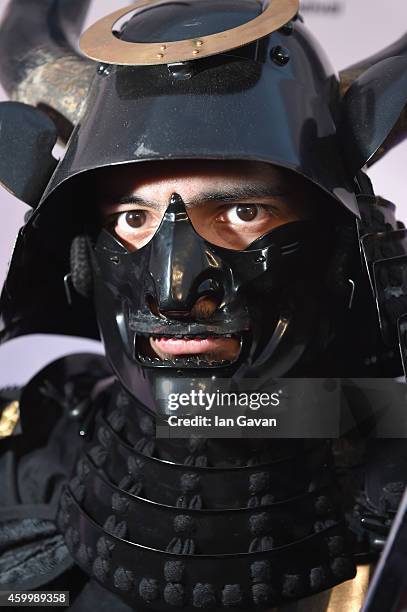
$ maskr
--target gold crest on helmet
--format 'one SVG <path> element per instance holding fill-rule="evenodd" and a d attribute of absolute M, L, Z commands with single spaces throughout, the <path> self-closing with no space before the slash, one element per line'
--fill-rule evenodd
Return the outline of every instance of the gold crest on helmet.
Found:
<path fill-rule="evenodd" d="M 120 19 L 128 14 L 152 5 L 163 5 L 162 1 L 156 0 L 141 0 L 131 5 L 118 10 L 103 18 L 89 28 L 82 36 L 80 42 L 80 48 L 85 55 L 93 60 L 118 65 L 153 65 L 166 64 L 203 58 L 225 52 L 235 48 L 244 46 L 265 36 L 279 29 L 297 14 L 299 9 L 299 0 L 270 0 L 261 15 L 248 22 L 229 30 L 201 37 L 176 41 L 145 43 L 134 43 L 121 40 L 114 35 L 113 30 L 114 26 Z"/>

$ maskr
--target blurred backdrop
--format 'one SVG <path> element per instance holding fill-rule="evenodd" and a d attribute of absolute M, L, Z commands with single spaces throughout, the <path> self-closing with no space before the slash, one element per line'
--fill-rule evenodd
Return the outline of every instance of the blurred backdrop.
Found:
<path fill-rule="evenodd" d="M 388 45 L 405 32 L 407 21 L 407 0 L 302 0 L 302 11 L 306 24 L 314 33 L 328 53 L 334 66 L 339 70 L 368 56 Z M 0 387 L 15 384 L 23 384 L 40 368 L 51 360 L 68 353 L 87 351 L 103 351 L 99 343 L 73 338 L 42 336 L 31 336 L 11 341 L 0 348 Z M 407 223 L 407 203 L 405 193 L 407 158 L 407 142 L 395 149 L 369 172 L 377 192 L 398 204 L 398 217 Z M 24 213 L 28 208 L 0 187 L 1 220 L 0 225 L 0 286 L 4 281 L 16 234 L 23 221 Z M 85 27 L 118 8 L 130 4 L 132 0 L 94 0 Z M 0 16 L 8 4 L 8 0 L 0 0 Z M 0 100 L 6 99 L 4 93 L 0 88 Z"/>

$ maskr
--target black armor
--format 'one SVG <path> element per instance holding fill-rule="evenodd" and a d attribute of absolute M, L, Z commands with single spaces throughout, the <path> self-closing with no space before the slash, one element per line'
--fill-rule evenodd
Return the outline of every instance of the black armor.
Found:
<path fill-rule="evenodd" d="M 366 441 L 359 431 L 349 447 L 328 440 L 240 439 L 161 439 L 156 436 L 157 395 L 189 376 L 201 389 L 255 379 L 261 389 L 278 377 L 400 377 L 405 359 L 405 231 L 395 218 L 394 205 L 376 196 L 364 169 L 404 135 L 407 92 L 405 38 L 371 60 L 344 73 L 341 81 L 302 22 L 296 0 L 264 4 L 256 0 L 201 0 L 169 3 L 139 2 L 138 10 L 116 11 L 110 25 L 127 16 L 115 34 L 101 22 L 81 38 L 82 55 L 71 46 L 80 30 L 87 2 L 46 2 L 38 9 L 28 0 L 13 0 L 0 30 L 0 47 L 7 61 L 0 66 L 1 79 L 14 101 L 1 104 L 0 180 L 33 209 L 19 235 L 0 304 L 2 341 L 27 333 L 63 333 L 103 339 L 107 360 L 64 359 L 44 370 L 22 391 L 20 433 L 5 440 L 5 453 L 17 466 L 19 499 L 5 497 L 4 534 L 18 533 L 5 564 L 2 588 L 37 588 L 52 584 L 72 591 L 72 610 L 89 609 L 101 595 L 113 610 L 266 609 L 327 590 L 355 576 L 355 553 L 370 558 L 382 547 L 405 484 L 405 443 L 389 448 L 376 440 L 365 454 Z M 182 192 L 173 192 L 157 227 L 144 246 L 133 251 L 99 223 L 93 207 L 101 177 L 116 167 L 140 168 L 174 159 L 271 164 L 301 178 L 318 207 L 318 215 L 272 228 L 241 250 L 218 244 L 197 225 Z M 235 359 L 206 360 L 198 356 L 158 358 L 141 349 L 143 337 L 238 337 L 241 349 Z M 209 318 L 191 317 L 194 305 L 204 297 L 218 304 Z M 10 569 L 25 538 L 39 571 L 27 560 Z M 58 136 L 68 144 L 59 164 L 51 153 Z M 37 465 L 47 486 L 34 493 L 32 468 Z M 28 403 L 47 415 L 40 426 Z M 386 464 L 372 461 L 379 453 L 393 459 Z M 43 558 L 34 541 L 37 535 L 46 548 Z M 60 444 L 60 463 L 52 461 Z"/>

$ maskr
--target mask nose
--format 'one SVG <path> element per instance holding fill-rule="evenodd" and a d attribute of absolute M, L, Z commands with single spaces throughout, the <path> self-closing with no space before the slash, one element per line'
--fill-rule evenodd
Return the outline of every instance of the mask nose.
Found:
<path fill-rule="evenodd" d="M 179 195 L 173 194 L 170 203 L 159 230 L 153 240 L 151 245 L 149 269 L 156 295 L 150 296 L 150 308 L 154 313 L 177 319 L 192 319 L 207 318 L 212 315 L 221 303 L 223 296 L 223 288 L 220 278 L 221 262 L 207 247 L 205 243 L 194 231 L 185 209 L 185 205 Z"/>
<path fill-rule="evenodd" d="M 166 318 L 181 321 L 202 321 L 210 319 L 217 309 L 221 302 L 221 299 L 217 296 L 209 294 L 197 299 L 190 310 L 185 309 L 183 310 L 167 310 L 159 308 L 153 297 L 150 295 L 149 306 L 151 312 L 157 316 L 163 316 Z"/>

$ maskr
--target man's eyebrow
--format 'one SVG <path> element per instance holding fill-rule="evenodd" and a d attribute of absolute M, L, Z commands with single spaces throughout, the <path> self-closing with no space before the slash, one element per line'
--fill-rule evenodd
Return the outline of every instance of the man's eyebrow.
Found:
<path fill-rule="evenodd" d="M 288 190 L 277 186 L 273 187 L 266 185 L 247 185 L 243 186 L 226 188 L 219 191 L 213 191 L 203 192 L 185 201 L 186 206 L 190 208 L 197 207 L 209 202 L 237 202 L 252 199 L 260 199 L 270 197 L 277 197 L 287 195 Z M 162 211 L 163 205 L 151 200 L 148 200 L 138 195 L 123 196 L 118 198 L 109 198 L 109 205 L 113 206 L 120 205 L 138 205 Z"/>
<path fill-rule="evenodd" d="M 115 205 L 124 205 L 128 204 L 133 205 L 139 205 L 151 208 L 158 210 L 162 210 L 162 205 L 156 202 L 148 200 L 140 196 L 136 195 L 128 195 L 130 196 L 125 196 L 118 198 L 111 198 L 108 204 L 112 206 Z"/>
<path fill-rule="evenodd" d="M 191 207 L 198 206 L 206 202 L 237 202 L 250 199 L 273 197 L 280 197 L 288 194 L 288 189 L 276 186 L 272 187 L 268 185 L 249 185 L 245 186 L 233 187 L 223 189 L 220 191 L 214 191 L 204 192 L 188 200 L 187 206 Z"/>

